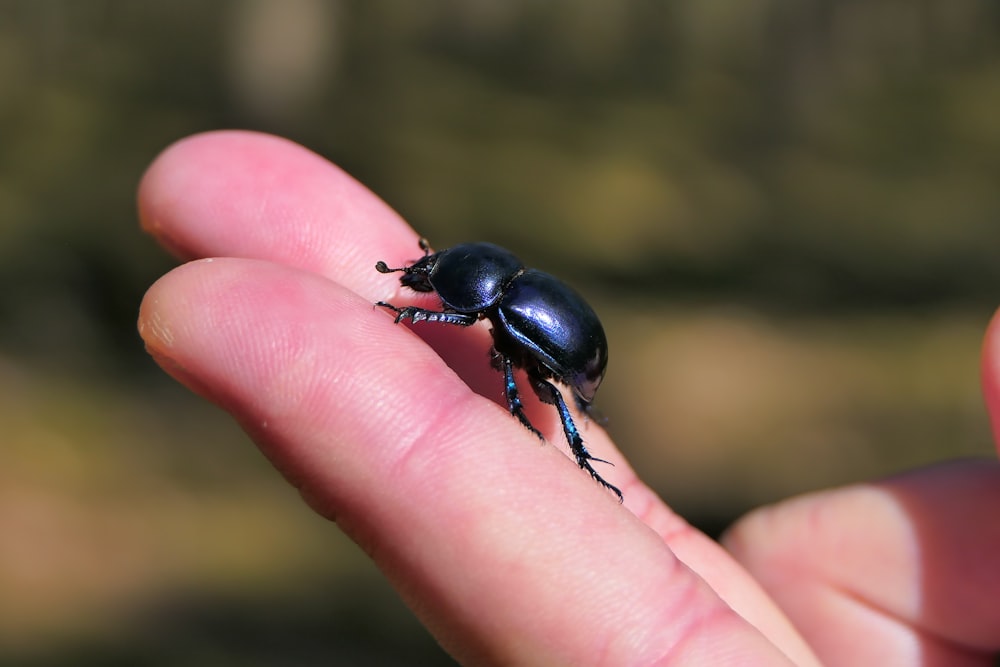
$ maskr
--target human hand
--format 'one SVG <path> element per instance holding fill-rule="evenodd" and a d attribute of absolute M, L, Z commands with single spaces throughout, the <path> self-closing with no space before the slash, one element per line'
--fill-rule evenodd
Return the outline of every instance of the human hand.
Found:
<path fill-rule="evenodd" d="M 962 597 L 949 596 L 949 586 L 936 589 L 947 625 L 926 625 L 925 605 L 923 548 L 935 546 L 913 538 L 920 516 L 867 509 L 889 506 L 900 487 L 931 494 L 932 526 L 957 530 L 958 497 L 974 503 L 985 514 L 1000 505 L 1000 471 L 992 464 L 940 476 L 987 479 L 978 486 L 897 480 L 795 501 L 752 515 L 730 532 L 729 545 L 775 595 L 783 611 L 725 550 L 689 526 L 638 480 L 601 429 L 589 423 L 583 433 L 593 455 L 615 462 L 601 473 L 626 494 L 623 507 L 555 446 L 544 446 L 492 399 L 500 397 L 497 374 L 488 364 L 489 332 L 419 325 L 409 332 L 371 304 L 413 298 L 373 269 L 376 259 L 398 266 L 415 257 L 417 235 L 382 202 L 330 163 L 287 141 L 253 133 L 227 132 L 195 136 L 171 147 L 154 162 L 139 188 L 140 217 L 146 229 L 181 259 L 217 258 L 185 264 L 158 281 L 144 298 L 138 325 L 150 353 L 174 378 L 230 411 L 315 511 L 331 519 L 364 548 L 441 643 L 460 661 L 478 664 L 818 664 L 812 652 L 788 619 L 787 612 L 830 664 L 874 664 L 846 660 L 862 649 L 878 650 L 879 664 L 903 663 L 918 649 L 946 664 L 990 664 L 985 652 L 997 649 L 1000 612 L 981 601 L 998 599 L 996 569 L 960 570 Z M 1000 538 L 986 517 L 963 534 L 961 555 L 938 547 L 936 567 L 956 566 L 949 556 L 992 553 Z M 524 395 L 528 415 L 552 443 L 562 443 L 557 418 Z M 979 629 L 956 621 L 972 599 Z M 878 537 L 874 564 L 859 549 Z M 843 565 L 835 579 L 823 564 Z M 993 415 L 1000 414 L 994 390 Z"/>

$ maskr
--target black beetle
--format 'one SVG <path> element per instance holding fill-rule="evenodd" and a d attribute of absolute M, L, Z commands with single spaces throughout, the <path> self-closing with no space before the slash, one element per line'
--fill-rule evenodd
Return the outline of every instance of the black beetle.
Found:
<path fill-rule="evenodd" d="M 592 456 L 587 450 L 561 393 L 552 380 L 565 384 L 573 390 L 576 404 L 584 414 L 589 414 L 591 402 L 604 376 L 608 358 L 607 340 L 598 316 L 579 294 L 553 276 L 534 269 L 527 269 L 518 258 L 506 249 L 490 243 L 468 243 L 432 253 L 426 240 L 421 238 L 420 246 L 425 255 L 408 266 L 392 269 L 380 260 L 375 267 L 380 273 L 403 272 L 399 283 L 417 292 L 435 292 L 442 302 L 442 311 L 434 311 L 413 306 L 399 307 L 380 301 L 375 305 L 394 311 L 396 324 L 406 319 L 469 326 L 484 318 L 491 322 L 493 339 L 492 364 L 504 375 L 505 395 L 509 410 L 523 425 L 539 437 L 543 437 L 525 415 L 514 377 L 514 368 L 525 370 L 535 392 L 542 402 L 556 406 L 570 448 L 579 466 L 622 500 L 621 491 L 604 480 L 592 466 L 591 461 L 608 462 Z"/>

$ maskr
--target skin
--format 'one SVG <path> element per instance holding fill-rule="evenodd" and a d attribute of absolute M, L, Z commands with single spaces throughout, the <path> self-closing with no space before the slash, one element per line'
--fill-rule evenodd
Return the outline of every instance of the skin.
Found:
<path fill-rule="evenodd" d="M 185 263 L 156 282 L 144 297 L 138 327 L 150 354 L 172 377 L 231 413 L 314 510 L 332 520 L 366 551 L 443 646 L 462 663 L 564 665 L 989 665 L 1000 646 L 1000 521 L 1000 467 L 995 460 L 954 462 L 880 481 L 811 494 L 755 511 L 732 528 L 721 546 L 693 529 L 642 484 L 601 428 L 590 422 L 583 431 L 592 453 L 615 464 L 600 471 L 625 494 L 624 506 L 593 482 L 556 446 L 545 446 L 506 413 L 488 357 L 489 335 L 484 324 L 467 331 L 434 325 L 396 326 L 374 301 L 433 306 L 373 269 L 376 259 L 397 267 L 419 256 L 416 233 L 382 201 L 332 164 L 299 146 L 276 137 L 243 132 L 216 132 L 188 138 L 164 150 L 145 174 L 138 193 L 141 226 Z M 982 368 L 987 407 L 1000 435 L 1000 317 L 988 331 Z M 561 443 L 556 415 L 524 392 L 527 414 L 550 441 Z"/>

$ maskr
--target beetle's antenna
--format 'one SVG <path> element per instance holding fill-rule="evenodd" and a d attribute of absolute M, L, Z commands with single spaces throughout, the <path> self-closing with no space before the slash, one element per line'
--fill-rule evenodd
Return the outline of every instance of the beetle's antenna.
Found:
<path fill-rule="evenodd" d="M 378 261 L 375 266 L 375 269 L 379 272 L 385 274 L 395 272 L 405 271 L 410 267 L 391 268 L 383 261 Z"/>
<path fill-rule="evenodd" d="M 394 272 L 415 273 L 426 273 L 425 268 L 419 266 L 420 260 L 416 260 L 411 265 L 397 268 L 391 268 L 383 261 L 378 261 L 375 266 L 376 271 L 385 274 Z M 429 242 L 426 238 L 421 237 L 418 242 L 420 249 L 425 253 L 421 259 L 426 259 L 431 253 Z"/>

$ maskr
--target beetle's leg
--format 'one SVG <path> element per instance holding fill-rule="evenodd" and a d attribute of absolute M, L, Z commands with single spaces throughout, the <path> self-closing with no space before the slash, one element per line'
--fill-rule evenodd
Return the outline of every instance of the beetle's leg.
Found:
<path fill-rule="evenodd" d="M 515 380 L 513 364 L 510 358 L 500 353 L 494 347 L 491 352 L 493 366 L 498 370 L 502 371 L 504 378 L 504 390 L 509 412 L 519 420 L 521 424 L 544 441 L 544 436 L 529 421 L 524 411 L 523 406 Z"/>
<path fill-rule="evenodd" d="M 579 466 L 588 472 L 592 478 L 615 494 L 622 503 L 623 497 L 620 490 L 603 479 L 599 473 L 593 468 L 590 462 L 593 461 L 611 464 L 607 461 L 592 456 L 586 448 L 561 393 L 556 386 L 544 378 L 533 375 L 529 372 L 533 386 L 540 399 L 544 402 L 555 406 L 559 414 L 563 429 L 571 450 Z"/>
<path fill-rule="evenodd" d="M 395 324 L 408 319 L 415 323 L 420 321 L 437 322 L 462 326 L 469 326 L 478 322 L 478 317 L 474 314 L 434 311 L 413 306 L 397 307 L 386 302 L 379 301 L 374 305 L 386 308 L 396 313 Z"/>

